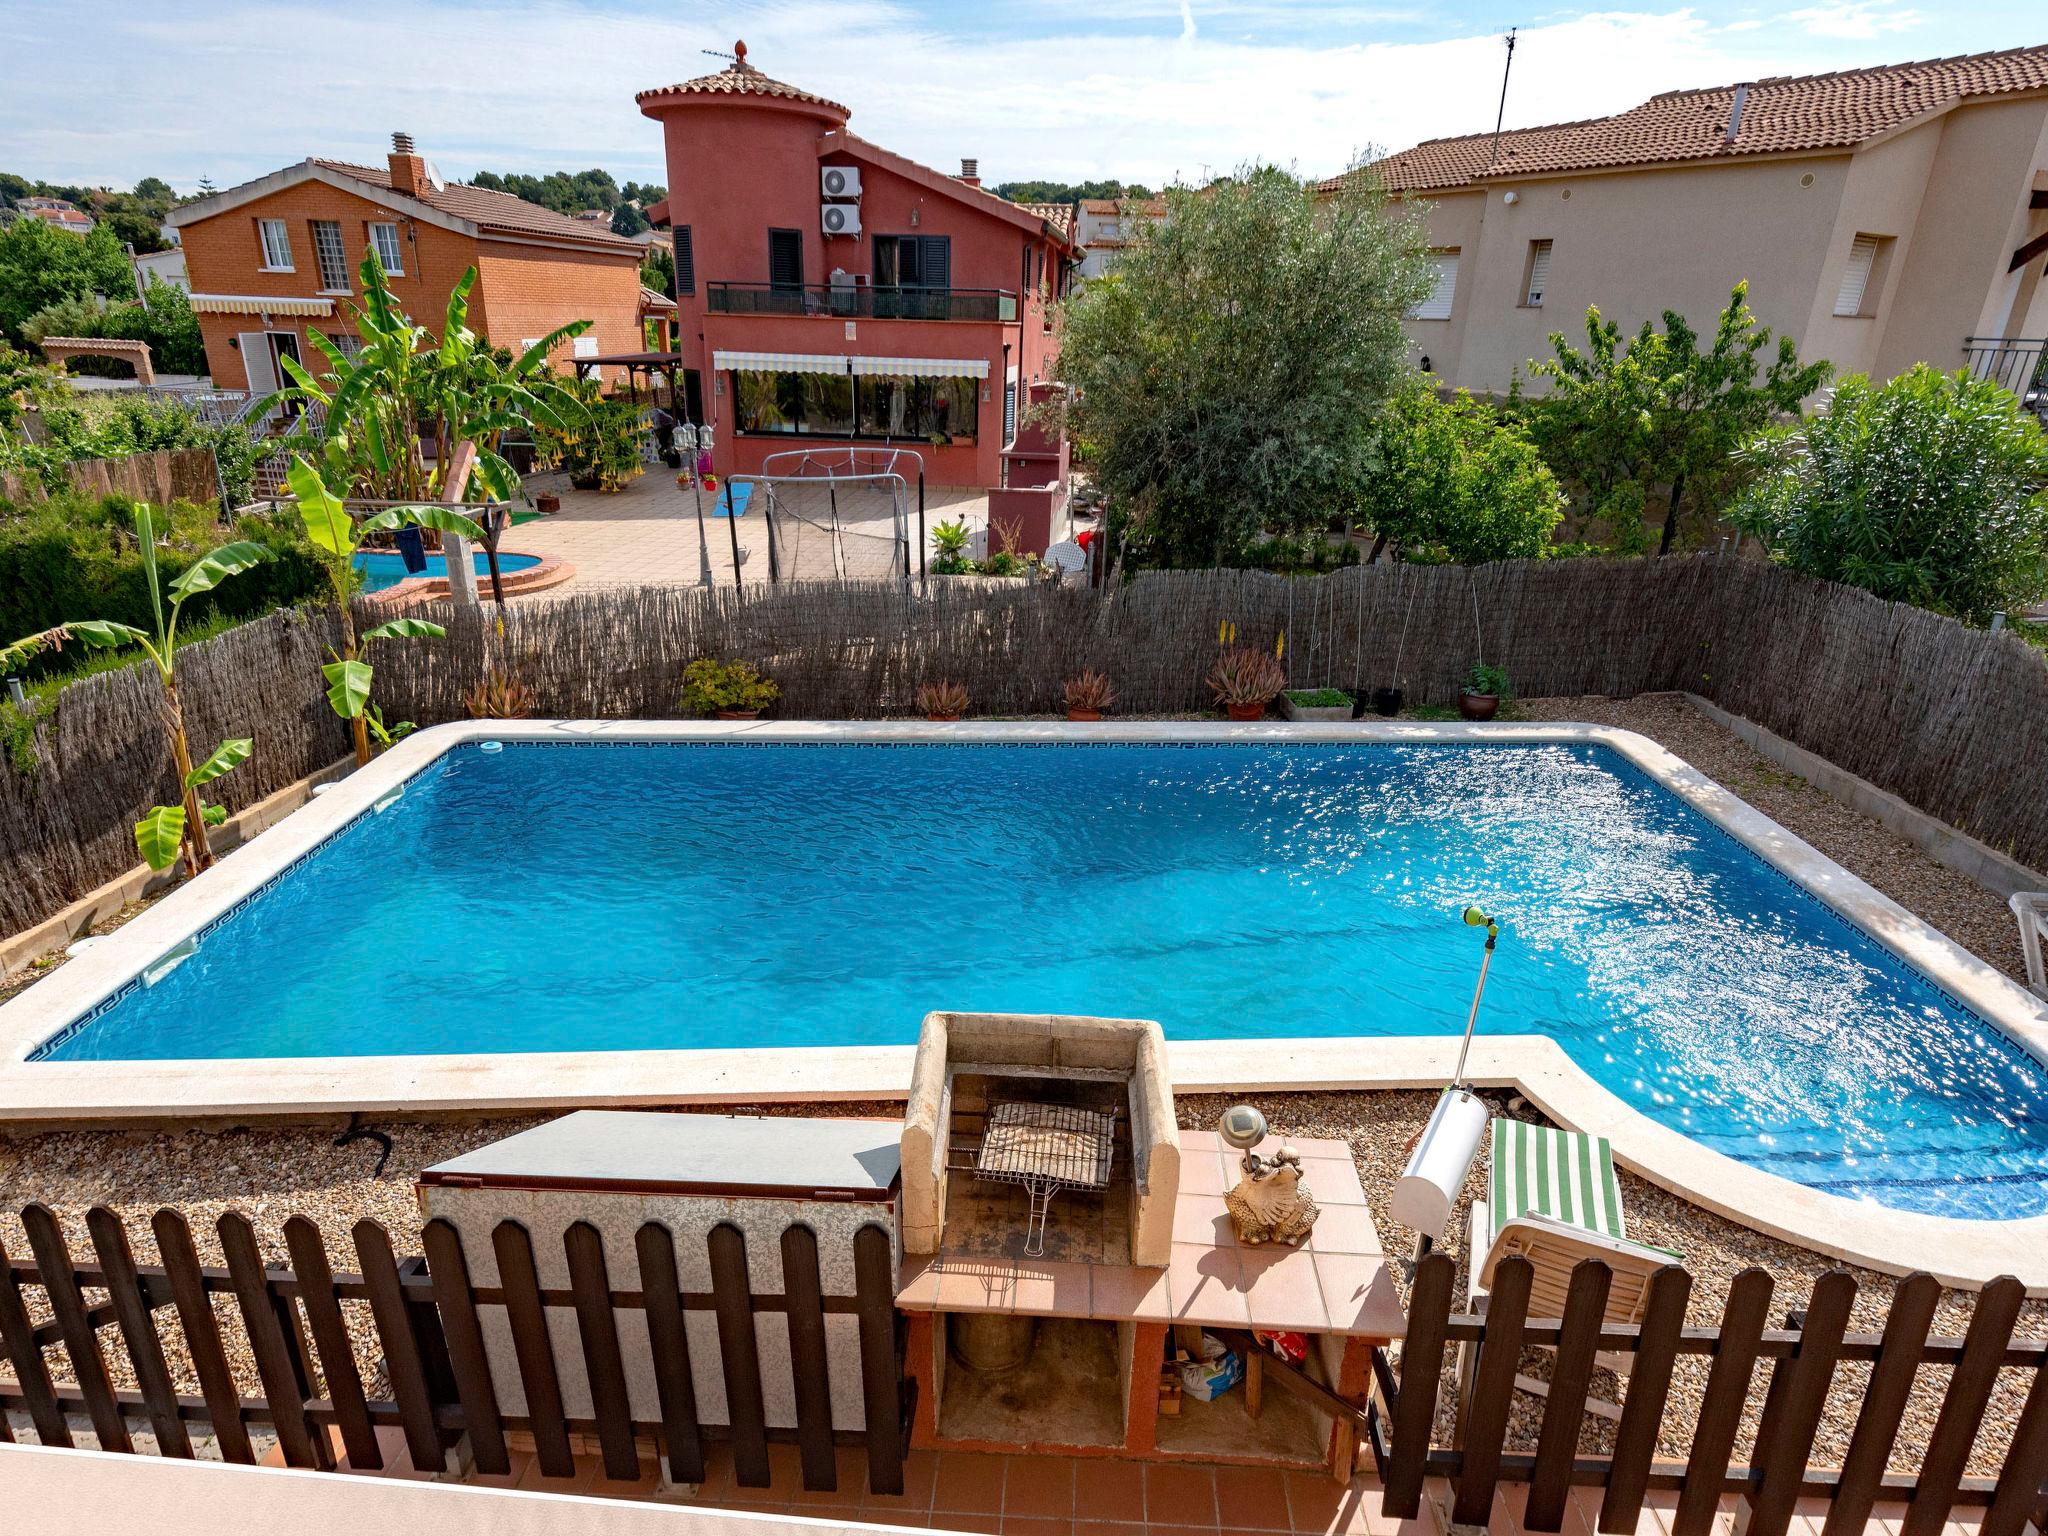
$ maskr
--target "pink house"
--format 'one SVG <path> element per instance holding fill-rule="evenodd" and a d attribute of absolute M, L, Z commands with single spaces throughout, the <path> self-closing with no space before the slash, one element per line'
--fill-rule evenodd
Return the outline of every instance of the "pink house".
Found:
<path fill-rule="evenodd" d="M 1018 206 L 981 189 L 971 160 L 957 176 L 935 171 L 849 133 L 848 108 L 767 76 L 748 62 L 743 42 L 732 66 L 716 74 L 638 94 L 640 109 L 663 125 L 670 197 L 649 214 L 673 230 L 685 399 L 692 419 L 713 425 L 720 473 L 756 473 L 767 454 L 808 445 L 906 446 L 921 452 L 930 484 L 997 488 L 1033 385 L 1049 379 L 1054 351 L 1049 312 L 1078 256 L 1067 208 Z"/>

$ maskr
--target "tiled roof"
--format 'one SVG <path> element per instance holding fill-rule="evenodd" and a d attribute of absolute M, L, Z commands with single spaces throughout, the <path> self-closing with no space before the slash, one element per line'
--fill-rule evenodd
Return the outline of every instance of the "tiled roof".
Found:
<path fill-rule="evenodd" d="M 507 193 L 456 183 L 446 183 L 439 187 L 429 186 L 421 201 L 444 213 L 475 223 L 479 228 L 530 234 L 542 234 L 636 251 L 641 249 L 635 242 L 612 234 L 607 228 L 565 216 Z M 320 158 L 313 162 L 355 179 L 389 189 L 391 185 L 388 166 L 373 167 Z"/>
<path fill-rule="evenodd" d="M 735 44 L 736 61 L 724 70 L 675 84 L 636 93 L 635 101 L 644 102 L 651 98 L 678 94 L 745 95 L 772 97 L 820 105 L 831 109 L 843 118 L 851 114 L 846 107 L 823 97 L 774 79 L 747 62 L 745 43 Z"/>
<path fill-rule="evenodd" d="M 665 294 L 643 285 L 640 289 L 639 307 L 643 310 L 677 310 L 677 304 Z"/>
<path fill-rule="evenodd" d="M 1505 132 L 1496 156 L 1491 132 L 1429 141 L 1375 163 L 1376 172 L 1391 191 L 1439 190 L 1465 185 L 1475 180 L 1759 154 L 1850 148 L 1956 100 L 2048 88 L 2048 45 L 1817 75 L 1768 78 L 1753 83 L 1668 92 L 1616 116 Z M 1738 89 L 1744 94 L 1738 130 L 1732 140 L 1727 133 Z"/>
<path fill-rule="evenodd" d="M 1021 205 L 1050 224 L 1061 235 L 1071 241 L 1074 231 L 1074 209 L 1070 203 L 1027 203 Z"/>
<path fill-rule="evenodd" d="M 1114 214 L 1126 208 L 1148 216 L 1163 217 L 1167 211 L 1164 199 L 1082 199 L 1079 206 L 1083 212 L 1105 215 Z"/>

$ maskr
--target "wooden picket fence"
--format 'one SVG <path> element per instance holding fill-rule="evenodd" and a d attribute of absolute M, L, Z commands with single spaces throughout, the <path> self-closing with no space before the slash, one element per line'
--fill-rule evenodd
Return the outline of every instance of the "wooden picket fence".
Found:
<path fill-rule="evenodd" d="M 290 1268 L 264 1264 L 250 1221 L 231 1212 L 216 1223 L 225 1268 L 202 1266 L 189 1225 L 176 1210 L 159 1210 L 150 1224 L 160 1264 L 138 1265 L 122 1220 L 103 1207 L 87 1213 L 93 1263 L 75 1260 L 53 1213 L 38 1203 L 21 1212 L 32 1256 L 25 1262 L 0 1248 L 0 1340 L 14 1376 L 0 1379 L 0 1408 L 25 1410 L 42 1445 L 72 1446 L 68 1415 L 84 1413 L 102 1450 L 134 1451 L 130 1423 L 147 1424 L 163 1456 L 193 1457 L 192 1425 L 209 1426 L 224 1460 L 254 1463 L 251 1425 L 268 1425 L 287 1466 L 331 1469 L 337 1434 L 351 1470 L 385 1466 L 379 1429 L 401 1430 L 413 1467 L 438 1470 L 462 1437 L 479 1474 L 509 1471 L 508 1434 L 527 1434 L 544 1476 L 574 1474 L 574 1435 L 595 1436 L 607 1480 L 640 1479 L 643 1448 L 664 1454 L 672 1481 L 702 1481 L 706 1443 L 728 1442 L 740 1486 L 770 1485 L 769 1443 L 795 1441 L 807 1489 L 835 1489 L 837 1443 L 863 1445 L 870 1491 L 899 1494 L 914 1400 L 896 1308 L 891 1237 L 869 1222 L 852 1239 L 853 1295 L 823 1293 L 816 1235 L 798 1223 L 781 1233 L 782 1295 L 752 1290 L 744 1233 L 722 1222 L 706 1235 L 710 1291 L 681 1289 L 675 1235 L 651 1221 L 634 1234 L 641 1289 L 614 1289 L 597 1227 L 579 1220 L 560 1235 L 570 1289 L 543 1288 L 530 1230 L 506 1220 L 491 1235 L 500 1284 L 475 1286 L 458 1229 L 442 1219 L 425 1224 L 422 1256 L 398 1259 L 385 1227 L 365 1219 L 351 1229 L 357 1271 L 335 1272 L 319 1228 L 303 1215 L 284 1223 Z M 834 1431 L 825 1321 L 833 1313 L 857 1319 L 864 1429 Z M 755 1315 L 787 1318 L 796 1425 L 768 1425 Z M 702 1422 L 686 1322 L 691 1311 L 714 1318 L 728 1422 Z M 503 1307 L 526 1412 L 504 1412 L 480 1308 Z M 558 1363 L 546 1313 L 573 1311 L 581 1360 Z M 629 1360 L 616 1314 L 643 1313 L 647 1355 Z M 652 1376 L 660 1417 L 634 1419 L 627 1383 Z M 579 1369 L 594 1409 L 588 1417 L 565 1413 L 563 1383 Z M 104 1349 L 120 1349 L 135 1388 L 116 1389 Z M 198 1394 L 178 1391 L 173 1358 L 197 1377 Z M 70 1368 L 54 1380 L 46 1351 L 60 1346 Z M 246 1344 L 253 1370 L 231 1366 L 229 1346 Z M 226 1337 L 213 1297 L 234 1299 Z M 172 1334 L 158 1320 L 167 1309 L 177 1321 Z M 0 1442 L 13 1438 L 0 1411 Z"/>
<path fill-rule="evenodd" d="M 1907 1505 L 1899 1536 L 1939 1536 L 1957 1505 L 1984 1509 L 1980 1536 L 2020 1536 L 2029 1522 L 2048 1530 L 2048 1341 L 2013 1338 L 2025 1290 L 2013 1277 L 1997 1278 L 1980 1293 L 1964 1338 L 1930 1337 L 1941 1285 L 1925 1272 L 1899 1282 L 1881 1334 L 1847 1332 L 1858 1285 L 1848 1271 L 1834 1270 L 1817 1280 L 1806 1308 L 1770 1329 L 1773 1278 L 1757 1268 L 1736 1276 L 1717 1327 L 1686 1327 L 1692 1276 L 1673 1265 L 1653 1277 L 1640 1326 L 1612 1327 L 1604 1319 L 1612 1271 L 1596 1260 L 1574 1269 L 1561 1320 L 1528 1316 L 1534 1268 L 1519 1256 L 1497 1265 L 1485 1315 L 1453 1314 L 1454 1261 L 1438 1251 L 1417 1265 L 1398 1378 L 1385 1351 L 1376 1351 L 1368 1439 L 1385 1485 L 1384 1511 L 1401 1519 L 1418 1515 L 1426 1478 L 1448 1480 L 1453 1522 L 1486 1525 L 1499 1484 L 1527 1484 L 1523 1529 L 1559 1532 L 1572 1486 L 1601 1488 L 1600 1532 L 1633 1532 L 1651 1490 L 1677 1493 L 1670 1536 L 1709 1536 L 1724 1496 L 1739 1495 L 1749 1506 L 1745 1536 L 1784 1536 L 1801 1498 L 1827 1501 L 1824 1536 L 1859 1536 L 1879 1502 Z M 1587 1391 L 1600 1353 L 1628 1356 L 1627 1387 L 1611 1453 L 1589 1456 L 1581 1451 Z M 2005 1369 L 2028 1373 L 2028 1392 L 1996 1477 L 1966 1476 L 1987 1406 Z M 1676 1359 L 1690 1355 L 1712 1360 L 1684 1462 L 1655 1458 Z M 1812 1466 L 1814 1442 L 1840 1366 L 1871 1366 L 1847 1453 L 1839 1469 Z M 1525 1349 L 1554 1350 L 1548 1394 L 1533 1452 L 1507 1450 L 1511 1406 Z M 1922 1366 L 1949 1369 L 1940 1411 L 1925 1446 L 1900 1445 L 1902 1419 Z M 1450 1444 L 1433 1444 L 1448 1346 L 1477 1350 Z M 1770 1369 L 1750 1465 L 1733 1462 L 1755 1371 L 1766 1361 Z M 1892 1471 L 1899 1450 L 1918 1453 L 1914 1471 Z"/>

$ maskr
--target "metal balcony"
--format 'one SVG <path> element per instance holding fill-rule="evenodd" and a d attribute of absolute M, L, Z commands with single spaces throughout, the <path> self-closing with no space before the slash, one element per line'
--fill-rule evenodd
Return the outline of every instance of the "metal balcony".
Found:
<path fill-rule="evenodd" d="M 758 314 L 850 319 L 1014 322 L 1017 312 L 1016 294 L 1005 290 L 837 284 L 795 286 L 766 283 L 715 281 L 706 284 L 707 310 L 721 314 Z"/>
<path fill-rule="evenodd" d="M 2048 338 L 1967 337 L 1964 346 L 1967 370 L 1973 378 L 1993 380 L 2018 394 L 2027 406 L 2038 413 L 2048 413 Z"/>

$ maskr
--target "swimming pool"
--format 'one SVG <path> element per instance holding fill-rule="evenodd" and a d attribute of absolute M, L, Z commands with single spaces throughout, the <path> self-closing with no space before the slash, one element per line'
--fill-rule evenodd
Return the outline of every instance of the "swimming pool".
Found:
<path fill-rule="evenodd" d="M 1481 1032 L 1547 1036 L 1629 1108 L 1743 1164 L 1849 1199 L 1942 1216 L 2013 1219 L 2048 1212 L 2048 1072 L 2022 1048 L 1606 745 L 1567 741 L 1414 745 L 1251 740 L 1022 745 L 675 743 L 563 738 L 456 746 L 432 758 L 382 814 L 359 816 L 225 916 L 152 985 L 130 985 L 38 1053 L 53 1062 L 858 1046 L 908 1043 L 930 1007 L 1153 1017 L 1178 1041 L 1330 1038 L 1333 1076 L 1383 1038 L 1452 1035 L 1461 1027 L 1478 952 L 1457 911 L 1477 900 L 1504 924 Z"/>
<path fill-rule="evenodd" d="M 426 568 L 417 574 L 406 571 L 402 556 L 394 552 L 370 551 L 356 554 L 353 563 L 363 576 L 362 592 L 369 593 L 385 590 L 415 575 L 421 579 L 445 579 L 448 573 L 445 554 L 433 553 L 426 555 Z M 501 574 L 530 568 L 540 563 L 541 556 L 506 552 L 499 555 L 499 567 Z M 489 580 L 489 557 L 479 550 L 473 554 L 473 566 L 480 579 Z"/>

